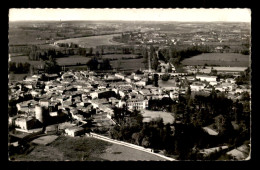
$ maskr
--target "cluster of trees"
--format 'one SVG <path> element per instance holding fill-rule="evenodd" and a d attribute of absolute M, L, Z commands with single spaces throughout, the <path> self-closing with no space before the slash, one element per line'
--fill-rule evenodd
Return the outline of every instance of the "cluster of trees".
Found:
<path fill-rule="evenodd" d="M 250 75 L 250 70 L 252 70 L 248 67 L 245 71 L 246 72 L 241 72 L 239 77 L 236 78 L 236 83 L 237 85 L 248 84 L 250 83 L 251 76 Z"/>
<path fill-rule="evenodd" d="M 143 119 L 141 114 L 137 111 L 131 112 L 127 117 L 124 113 L 123 115 L 124 111 L 119 112 L 117 111 L 114 113 L 119 114 L 117 121 L 118 119 L 119 125 L 117 125 L 109 131 L 109 134 L 111 138 L 125 141 L 138 145 L 146 147 L 148 147 L 156 149 L 163 149 L 170 148 L 171 146 L 172 138 L 171 140 L 172 132 L 172 131 L 170 127 L 170 124 L 164 125 L 162 119 L 157 119 L 147 123 L 143 123 Z"/>
<path fill-rule="evenodd" d="M 168 81 L 170 79 L 170 75 L 168 74 L 163 74 L 161 78 L 163 81 Z"/>
<path fill-rule="evenodd" d="M 175 103 L 172 99 L 168 97 L 163 97 L 165 98 L 160 99 L 162 100 L 158 99 L 150 99 L 148 103 L 148 109 L 158 111 L 158 110 L 165 111 L 171 111 L 171 106 Z"/>
<path fill-rule="evenodd" d="M 51 56 L 50 55 L 49 60 L 46 60 L 44 64 L 44 72 L 49 74 L 58 73 L 61 71 L 61 67 L 57 64 L 56 59 Z"/>
<path fill-rule="evenodd" d="M 170 62 L 176 65 L 180 64 L 180 63 L 183 59 L 198 55 L 203 53 L 207 53 L 210 52 L 208 48 L 206 47 L 195 46 L 186 48 L 187 49 L 177 49 L 173 46 L 172 46 L 168 49 L 163 49 L 159 50 L 158 55 L 159 59 L 164 61 L 166 62 Z"/>
<path fill-rule="evenodd" d="M 18 74 L 25 73 L 29 73 L 31 68 L 31 65 L 27 62 L 23 63 L 9 62 L 9 72 L 12 72 Z"/>
<path fill-rule="evenodd" d="M 49 56 L 51 56 L 54 58 L 65 57 L 69 55 L 74 55 L 89 56 L 93 56 L 93 49 L 92 47 L 87 49 L 85 48 L 79 48 L 81 47 L 75 48 L 67 48 L 59 50 L 53 49 L 40 49 L 38 46 L 34 45 L 32 46 L 31 47 L 28 55 L 28 59 L 31 60 L 36 61 L 41 60 L 46 61 L 44 60 L 49 60 Z"/>
<path fill-rule="evenodd" d="M 17 53 L 25 55 L 29 55 L 30 51 L 31 51 L 31 47 L 24 45 L 9 45 L 9 52 L 12 53 Z"/>
<path fill-rule="evenodd" d="M 92 70 L 108 70 L 112 68 L 110 64 L 110 63 L 109 59 L 100 59 L 99 61 L 97 57 L 93 57 L 86 63 L 89 69 Z"/>
<path fill-rule="evenodd" d="M 115 115 L 114 120 L 119 124 L 110 130 L 110 137 L 121 140 L 133 143 L 138 145 L 155 149 L 164 150 L 166 154 L 171 154 L 178 155 L 180 160 L 197 160 L 212 159 L 221 156 L 221 152 L 215 153 L 206 157 L 199 153 L 199 149 L 214 147 L 226 144 L 231 147 L 240 146 L 246 141 L 250 139 L 250 114 L 245 110 L 243 102 L 250 100 L 250 96 L 244 93 L 244 97 L 239 101 L 234 102 L 231 100 L 225 97 L 223 93 L 218 94 L 213 90 L 209 96 L 196 95 L 192 98 L 190 87 L 184 96 L 180 96 L 179 102 L 174 102 L 168 98 L 164 98 L 161 100 L 149 100 L 149 109 L 156 110 L 168 109 L 175 113 L 176 115 L 181 117 L 181 123 L 173 123 L 172 126 L 169 124 L 164 125 L 162 119 L 154 120 L 150 122 L 146 123 L 142 121 L 142 117 L 138 111 L 128 112 L 126 107 L 115 109 Z M 209 125 L 213 125 L 213 128 L 220 134 L 216 136 L 210 135 L 201 128 Z M 234 128 L 233 123 L 235 122 L 238 126 L 238 128 Z"/>
<path fill-rule="evenodd" d="M 44 60 L 49 60 L 50 55 L 51 56 L 55 58 L 62 57 L 64 56 L 64 54 L 60 52 L 62 51 L 57 51 L 54 49 L 41 49 L 37 46 L 32 44 L 31 49 L 29 53 L 28 58 L 30 60 L 36 61 L 41 60 L 46 61 Z"/>
<path fill-rule="evenodd" d="M 187 125 L 192 125 L 199 128 L 213 124 L 215 129 L 219 132 L 219 136 L 222 142 L 225 142 L 231 144 L 229 145 L 238 144 L 237 141 L 241 141 L 242 137 L 244 141 L 249 135 L 249 129 L 248 131 L 249 126 L 250 114 L 244 109 L 245 105 L 240 101 L 233 102 L 232 100 L 225 97 L 223 93 L 217 94 L 214 89 L 209 96 L 196 95 L 192 100 L 191 95 L 187 93 L 185 97 L 181 99 L 181 102 L 173 106 L 173 111 L 178 114 L 182 114 L 182 122 Z M 239 128 L 235 130 L 231 122 L 235 122 Z M 246 102 L 250 100 L 249 97 L 245 97 Z M 238 134 L 243 132 L 244 136 L 238 135 Z"/>

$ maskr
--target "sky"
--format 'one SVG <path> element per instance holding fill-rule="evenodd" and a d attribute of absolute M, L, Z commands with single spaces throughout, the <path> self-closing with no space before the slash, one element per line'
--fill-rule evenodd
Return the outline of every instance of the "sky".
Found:
<path fill-rule="evenodd" d="M 25 21 L 46 20 L 55 21 L 82 20 L 113 20 L 136 21 L 181 21 L 185 22 L 189 21 L 214 22 L 218 21 L 229 22 L 251 22 L 251 13 L 250 9 L 245 8 L 239 9 L 240 8 L 235 8 L 227 9 L 229 8 L 219 9 L 218 8 L 212 9 L 196 8 L 184 9 L 186 8 L 181 9 L 175 8 L 177 9 L 148 9 L 128 9 L 124 8 L 120 9 L 112 9 L 106 8 L 102 9 L 98 8 L 94 9 L 46 9 L 22 9 L 14 8 L 9 10 L 9 21 Z"/>

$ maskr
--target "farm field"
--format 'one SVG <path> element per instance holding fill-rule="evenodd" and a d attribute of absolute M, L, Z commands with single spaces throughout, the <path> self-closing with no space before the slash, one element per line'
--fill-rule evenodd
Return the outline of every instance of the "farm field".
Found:
<path fill-rule="evenodd" d="M 119 71 L 135 71 L 141 68 L 141 69 L 145 69 L 144 63 L 141 62 L 143 62 L 143 58 L 139 58 L 141 59 L 136 59 L 122 60 L 118 60 L 110 61 L 110 63 L 114 69 L 117 69 L 117 67 Z"/>
<path fill-rule="evenodd" d="M 212 65 L 226 66 L 237 67 L 248 67 L 250 64 L 250 56 L 246 55 L 239 54 L 235 53 L 203 53 L 205 54 L 198 55 L 190 58 L 184 59 L 181 63 L 184 65 L 205 65 L 203 64 Z"/>
<path fill-rule="evenodd" d="M 57 58 L 56 60 L 58 64 L 62 66 L 63 65 L 76 65 L 77 63 L 84 64 L 85 64 L 91 59 L 83 56 L 75 55 L 74 55 L 72 56 Z M 19 63 L 19 62 L 23 63 L 27 62 L 35 66 L 40 65 L 45 63 L 42 61 L 30 61 L 27 56 L 18 56 L 16 57 L 12 57 L 11 60 L 13 62 Z"/>
<path fill-rule="evenodd" d="M 102 55 L 102 58 L 107 59 L 120 59 L 124 57 L 124 58 L 133 57 L 133 58 L 138 56 L 139 55 L 129 54 L 105 54 L 107 55 Z"/>
<path fill-rule="evenodd" d="M 86 64 L 90 59 L 90 58 L 82 56 L 76 55 L 72 55 L 74 56 L 71 56 L 59 58 L 56 59 L 57 62 L 60 66 L 65 65 L 76 65 L 78 63 L 82 64 Z"/>
<path fill-rule="evenodd" d="M 44 63 L 43 61 L 32 61 L 28 59 L 28 56 L 18 56 L 14 57 L 11 57 L 11 62 L 22 63 L 28 62 L 29 63 L 34 66 L 36 66 L 40 65 Z"/>
<path fill-rule="evenodd" d="M 112 34 L 110 35 L 106 35 L 92 36 L 88 37 L 74 38 L 67 39 L 56 41 L 58 43 L 72 43 L 80 45 L 87 48 L 93 47 L 91 48 L 96 48 L 96 46 L 103 45 L 118 45 L 123 43 L 117 43 L 119 42 L 112 41 L 113 36 L 117 36 L 121 34 Z"/>
<path fill-rule="evenodd" d="M 144 110 L 142 113 L 143 118 L 144 116 L 143 122 L 147 122 L 151 121 L 151 119 L 159 118 L 159 117 L 163 119 L 164 124 L 170 123 L 170 124 L 174 122 L 175 118 L 173 117 L 172 113 L 168 112 L 156 111 Z"/>

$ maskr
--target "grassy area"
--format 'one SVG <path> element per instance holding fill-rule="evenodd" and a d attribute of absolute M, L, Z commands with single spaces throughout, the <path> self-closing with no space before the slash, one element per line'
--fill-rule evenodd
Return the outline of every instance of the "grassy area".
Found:
<path fill-rule="evenodd" d="M 110 161 L 165 161 L 166 159 L 160 157 L 155 155 L 138 150 L 134 149 L 124 146 L 117 144 L 112 144 L 111 146 L 107 147 L 106 152 L 101 154 L 100 157 L 101 158 L 106 159 Z"/>
<path fill-rule="evenodd" d="M 250 65 L 250 56 L 236 53 L 203 53 L 205 54 L 198 55 L 190 58 L 184 59 L 181 63 L 184 65 L 205 65 L 203 64 L 211 65 L 230 66 L 246 67 Z"/>
<path fill-rule="evenodd" d="M 58 59 L 56 60 L 58 64 L 62 66 L 63 65 L 76 65 L 78 63 L 82 64 L 86 64 L 90 59 L 90 58 L 82 56 L 77 55 L 73 55 L 73 56 L 64 57 L 60 58 L 56 58 Z"/>
<path fill-rule="evenodd" d="M 23 77 L 30 75 L 28 74 L 18 74 L 10 73 L 9 76 L 9 81 L 21 81 L 25 78 Z"/>
<path fill-rule="evenodd" d="M 31 152 L 26 155 L 21 155 L 14 157 L 14 160 L 25 161 L 67 161 L 67 160 L 71 161 L 75 161 L 104 160 L 98 156 L 103 153 L 104 153 L 106 148 L 111 145 L 110 143 L 92 138 L 86 137 L 74 137 L 76 138 L 65 136 L 61 136 L 55 141 L 47 146 L 40 145 L 35 147 Z"/>
<path fill-rule="evenodd" d="M 121 34 L 113 34 L 111 35 L 105 35 L 95 36 L 85 37 L 77 38 L 73 38 L 62 40 L 56 41 L 59 43 L 73 43 L 81 45 L 85 47 L 90 48 L 90 47 L 95 48 L 96 46 L 103 45 L 115 45 L 122 44 L 114 41 L 112 41 L 113 36 L 117 36 Z"/>
<path fill-rule="evenodd" d="M 164 124 L 170 123 L 170 124 L 174 122 L 175 118 L 174 118 L 172 113 L 168 112 L 156 111 L 145 110 L 142 113 L 143 118 L 144 116 L 144 120 L 142 121 L 147 122 L 148 122 L 152 119 L 154 119 L 159 118 L 159 117 L 163 119 Z"/>

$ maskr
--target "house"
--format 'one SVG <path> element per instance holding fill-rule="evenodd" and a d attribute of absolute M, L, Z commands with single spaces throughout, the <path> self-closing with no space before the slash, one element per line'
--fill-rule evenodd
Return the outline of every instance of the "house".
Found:
<path fill-rule="evenodd" d="M 179 98 L 179 93 L 176 91 L 170 91 L 170 98 L 173 100 L 178 100 Z"/>
<path fill-rule="evenodd" d="M 117 77 L 123 80 L 125 79 L 125 75 L 124 75 L 120 73 L 115 73 L 115 77 Z"/>
<path fill-rule="evenodd" d="M 49 101 L 45 99 L 43 99 L 39 100 L 40 107 L 41 106 L 43 106 L 48 108 L 49 104 Z"/>
<path fill-rule="evenodd" d="M 213 76 L 203 75 L 196 75 L 196 79 L 199 79 L 201 81 L 214 82 L 218 81 L 217 80 L 217 76 Z"/>
<path fill-rule="evenodd" d="M 215 86 L 219 83 L 216 81 L 210 81 L 209 84 L 213 86 Z"/>
<path fill-rule="evenodd" d="M 151 94 L 150 90 L 146 89 L 143 89 L 139 90 L 139 93 L 142 95 L 146 96 Z"/>
<path fill-rule="evenodd" d="M 194 82 L 190 85 L 191 91 L 199 91 L 204 89 L 205 88 L 205 84 L 204 84 L 200 82 Z"/>
<path fill-rule="evenodd" d="M 36 122 L 36 119 L 31 117 L 19 117 L 15 119 L 14 122 L 15 126 L 17 126 L 24 130 L 28 130 L 33 128 Z"/>
<path fill-rule="evenodd" d="M 147 82 L 147 80 L 145 79 L 143 79 L 134 83 L 138 86 L 146 86 Z"/>
<path fill-rule="evenodd" d="M 69 127 L 65 129 L 65 133 L 70 136 L 74 137 L 77 136 L 85 134 L 84 133 L 84 128 L 75 126 L 73 127 Z"/>

